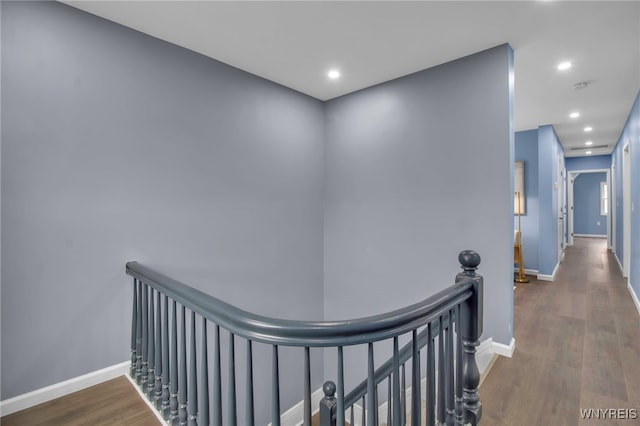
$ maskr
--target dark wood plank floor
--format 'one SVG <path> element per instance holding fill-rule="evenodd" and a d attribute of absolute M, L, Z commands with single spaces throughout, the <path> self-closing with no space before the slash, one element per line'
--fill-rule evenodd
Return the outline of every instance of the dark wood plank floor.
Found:
<path fill-rule="evenodd" d="M 518 284 L 514 296 L 514 336 L 516 340 L 516 349 L 512 360 L 500 356 L 480 388 L 480 394 L 483 405 L 483 424 L 495 426 L 596 425 L 640 425 L 640 318 L 615 259 L 606 249 L 606 239 L 576 238 L 573 246 L 567 248 L 565 258 L 559 268 L 554 282 L 532 281 L 527 284 Z M 636 409 L 639 417 L 635 419 L 582 420 L 580 409 Z"/>
<path fill-rule="evenodd" d="M 1 418 L 0 422 L 2 426 L 51 426 L 55 425 L 76 426 L 86 425 L 151 426 L 156 426 L 161 424 L 150 409 L 142 399 L 127 378 L 123 376 L 97 385 L 33 407 Z"/>

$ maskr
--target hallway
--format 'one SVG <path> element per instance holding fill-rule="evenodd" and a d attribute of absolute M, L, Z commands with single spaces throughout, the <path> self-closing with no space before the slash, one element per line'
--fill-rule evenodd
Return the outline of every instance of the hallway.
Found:
<path fill-rule="evenodd" d="M 567 248 L 565 258 L 559 268 L 554 282 L 532 280 L 527 284 L 518 284 L 514 297 L 514 333 L 516 349 L 512 359 L 499 357 L 480 389 L 480 396 L 483 403 L 483 424 L 495 426 L 597 425 L 623 425 L 640 424 L 640 325 L 640 318 L 614 256 L 606 250 L 606 239 L 576 238 L 573 246 Z M 581 409 L 613 409 L 621 409 L 616 420 L 581 420 Z M 625 409 L 636 409 L 637 419 L 621 419 L 634 413 Z"/>

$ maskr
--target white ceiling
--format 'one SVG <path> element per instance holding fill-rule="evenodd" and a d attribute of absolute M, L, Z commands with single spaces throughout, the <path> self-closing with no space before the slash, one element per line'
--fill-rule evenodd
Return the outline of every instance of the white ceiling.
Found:
<path fill-rule="evenodd" d="M 640 1 L 439 1 L 284 1 L 92 1 L 63 1 L 72 6 L 208 56 L 322 100 L 326 100 L 508 42 L 515 50 L 515 131 L 532 129 L 549 123 L 554 126 L 568 156 L 584 155 L 585 150 L 571 151 L 575 147 L 583 148 L 586 140 L 608 148 L 592 149 L 593 155 L 610 153 L 618 139 L 640 86 Z M 338 68 L 342 74 L 339 80 L 329 80 L 325 74 L 331 68 Z M 564 72 L 557 71 L 556 65 L 564 60 L 572 61 L 574 67 Z M 574 90 L 573 85 L 581 81 L 592 82 L 585 90 Z M 582 113 L 578 119 L 568 118 L 572 110 Z M 589 135 L 582 130 L 590 125 L 594 129 Z"/>

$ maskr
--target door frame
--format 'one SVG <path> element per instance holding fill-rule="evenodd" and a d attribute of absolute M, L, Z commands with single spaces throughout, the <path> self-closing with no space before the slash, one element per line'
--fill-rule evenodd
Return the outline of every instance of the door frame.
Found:
<path fill-rule="evenodd" d="M 622 154 L 622 185 L 623 207 L 623 257 L 622 261 L 623 271 L 623 276 L 628 278 L 630 281 L 631 245 L 631 143 L 630 138 L 627 138 L 623 147 Z"/>
<path fill-rule="evenodd" d="M 610 169 L 589 169 L 587 170 L 577 170 L 569 171 L 567 184 L 568 188 L 568 210 L 567 214 L 568 218 L 568 245 L 573 246 L 574 230 L 574 181 L 580 174 L 593 173 L 606 173 L 606 178 L 607 186 L 609 193 L 609 206 L 607 218 L 607 240 L 608 244 L 611 244 L 612 228 L 612 198 Z"/>

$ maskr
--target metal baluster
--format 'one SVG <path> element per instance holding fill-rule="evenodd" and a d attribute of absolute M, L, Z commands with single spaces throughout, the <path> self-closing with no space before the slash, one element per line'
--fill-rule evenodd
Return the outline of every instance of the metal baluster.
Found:
<path fill-rule="evenodd" d="M 353 426 L 355 425 L 355 415 L 354 411 L 355 404 L 351 406 L 350 411 L 350 425 Z"/>
<path fill-rule="evenodd" d="M 456 413 L 456 424 L 461 426 L 464 425 L 464 419 L 462 385 L 462 343 L 460 329 L 460 305 L 456 305 L 455 329 L 456 333 L 456 346 L 455 350 L 456 354 L 456 405 L 455 409 Z"/>
<path fill-rule="evenodd" d="M 304 426 L 311 426 L 312 417 L 311 400 L 311 389 L 310 356 L 310 348 L 305 346 L 304 351 L 304 366 L 305 370 L 304 383 Z"/>
<path fill-rule="evenodd" d="M 368 366 L 367 389 L 367 423 L 372 426 L 377 424 L 376 421 L 376 416 L 377 408 L 375 400 L 376 394 L 375 390 L 374 365 L 374 360 L 373 343 L 368 343 Z"/>
<path fill-rule="evenodd" d="M 417 330 L 413 330 L 412 333 L 412 397 L 411 420 L 413 426 L 419 426 L 421 421 L 421 416 L 420 375 L 420 362 L 418 344 Z"/>
<path fill-rule="evenodd" d="M 366 408 L 365 401 L 365 397 L 363 394 L 361 405 L 361 418 L 362 426 L 366 426 L 366 413 L 365 406 Z"/>
<path fill-rule="evenodd" d="M 149 288 L 149 307 L 148 316 L 149 314 L 148 323 L 148 373 L 147 386 L 145 390 L 150 400 L 153 401 L 155 386 L 155 330 L 154 313 L 155 309 L 154 302 L 154 292 L 153 288 Z"/>
<path fill-rule="evenodd" d="M 391 398 L 391 391 L 389 394 L 389 401 L 393 400 L 393 426 L 400 426 L 402 419 L 401 413 L 402 409 L 401 399 L 400 380 L 399 347 L 399 343 L 397 335 L 393 342 L 393 398 Z M 391 405 L 389 402 L 388 406 L 388 410 L 391 411 Z M 391 424 L 390 417 L 389 418 L 388 424 Z"/>
<path fill-rule="evenodd" d="M 379 425 L 379 408 L 380 406 L 379 401 L 378 388 L 377 383 L 374 388 L 374 392 L 375 398 L 374 396 L 375 412 L 375 425 Z"/>
<path fill-rule="evenodd" d="M 247 363 L 246 370 L 247 368 L 246 385 L 246 416 L 245 423 L 248 425 L 255 425 L 254 402 L 253 368 L 252 357 L 252 341 L 247 339 Z"/>
<path fill-rule="evenodd" d="M 174 299 L 172 302 L 173 307 L 172 312 L 172 320 L 171 347 L 170 366 L 171 364 L 170 379 L 170 419 L 174 420 L 178 418 L 179 413 L 178 390 L 178 354 L 177 347 L 178 343 L 177 328 L 177 304 Z"/>
<path fill-rule="evenodd" d="M 137 349 L 136 345 L 137 339 L 136 335 L 137 329 L 137 280 L 135 277 L 133 280 L 133 299 L 132 316 L 131 339 L 131 356 L 130 375 L 135 381 L 136 375 Z"/>
<path fill-rule="evenodd" d="M 185 306 L 181 304 L 181 318 L 180 351 L 178 382 L 179 416 L 179 424 L 182 426 L 186 425 L 188 417 L 187 412 L 187 381 L 186 336 L 186 321 Z"/>
<path fill-rule="evenodd" d="M 154 398 L 155 407 L 159 409 L 161 408 L 162 398 L 162 374 L 163 370 L 162 359 L 162 338 L 161 307 L 161 295 L 158 290 L 156 293 L 156 306 L 155 347 L 155 375 Z"/>
<path fill-rule="evenodd" d="M 392 375 L 387 376 L 387 385 L 388 383 L 387 390 L 387 419 L 386 421 L 388 426 L 392 425 L 392 405 L 394 402 L 392 396 Z M 393 423 L 396 425 L 399 423 Z"/>
<path fill-rule="evenodd" d="M 344 377 L 343 354 L 343 347 L 339 345 L 338 350 L 338 370 L 337 403 L 336 414 L 337 426 L 345 426 L 345 417 L 344 396 L 345 398 L 344 389 Z"/>
<path fill-rule="evenodd" d="M 444 357 L 444 349 L 445 343 L 443 340 L 443 317 L 439 317 L 438 334 L 438 379 L 437 402 L 437 422 L 440 424 L 445 422 L 445 387 L 446 369 Z"/>
<path fill-rule="evenodd" d="M 228 397 L 228 426 L 236 426 L 237 422 L 236 399 L 236 391 L 235 368 L 235 337 L 233 333 L 230 333 L 229 344 L 229 364 Z"/>
<path fill-rule="evenodd" d="M 188 422 L 189 426 L 197 426 L 197 413 L 198 409 L 197 386 L 196 349 L 196 329 L 195 325 L 196 321 L 195 312 L 191 310 L 191 325 L 190 348 L 189 376 L 188 385 L 189 383 L 188 392 Z"/>
<path fill-rule="evenodd" d="M 426 407 L 426 422 L 427 426 L 435 426 L 435 355 L 434 346 L 435 344 L 433 335 L 432 324 L 429 324 L 427 334 L 427 384 Z"/>
<path fill-rule="evenodd" d="M 405 363 L 403 363 L 401 370 L 401 425 L 406 425 L 406 413 L 407 409 L 406 400 L 406 374 Z"/>
<path fill-rule="evenodd" d="M 449 321 L 446 330 L 446 337 L 445 335 L 446 345 L 446 402 L 447 416 L 446 421 L 447 425 L 453 425 L 455 418 L 455 409 L 454 405 L 455 401 L 454 396 L 454 372 L 453 341 L 453 310 L 448 310 L 448 317 Z"/>
<path fill-rule="evenodd" d="M 143 306 L 142 305 L 142 295 L 143 283 L 138 280 L 137 293 L 138 293 L 137 302 L 137 311 L 136 315 L 137 319 L 136 322 L 137 326 L 136 337 L 136 352 L 137 356 L 136 363 L 136 370 L 135 374 L 136 382 L 141 386 L 142 372 L 143 332 L 142 313 Z"/>
<path fill-rule="evenodd" d="M 272 371 L 272 426 L 280 426 L 280 407 L 279 384 L 279 371 L 278 350 L 278 346 L 273 344 Z"/>
<path fill-rule="evenodd" d="M 163 337 L 162 340 L 162 405 L 161 403 L 163 417 L 167 419 L 169 415 L 170 383 L 169 356 L 169 324 L 168 307 L 169 301 L 168 296 L 164 295 L 164 300 L 162 322 Z"/>
<path fill-rule="evenodd" d="M 200 413 L 199 422 L 201 426 L 207 426 L 210 424 L 209 389 L 208 358 L 207 326 L 207 320 L 203 316 L 201 319 L 202 330 L 201 345 L 201 380 Z"/>
<path fill-rule="evenodd" d="M 213 399 L 213 426 L 222 426 L 222 403 L 221 380 L 221 368 L 220 353 L 221 349 L 220 340 L 220 327 L 216 323 L 215 328 L 214 341 L 215 345 L 214 356 L 214 376 Z"/>
<path fill-rule="evenodd" d="M 148 375 L 148 305 L 148 288 L 145 283 L 142 290 L 142 362 L 140 382 L 141 389 L 143 393 L 146 392 L 147 387 Z"/>

